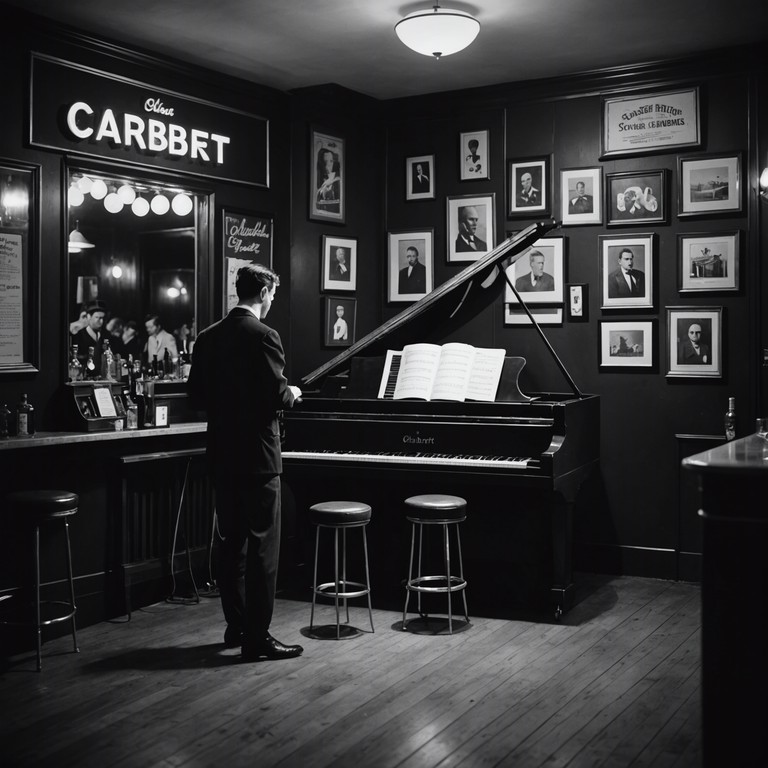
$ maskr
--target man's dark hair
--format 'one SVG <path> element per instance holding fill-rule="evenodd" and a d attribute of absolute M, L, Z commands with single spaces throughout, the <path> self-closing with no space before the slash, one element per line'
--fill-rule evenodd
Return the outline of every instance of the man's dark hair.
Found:
<path fill-rule="evenodd" d="M 241 301 L 251 300 L 259 297 L 263 287 L 267 287 L 269 291 L 274 286 L 279 286 L 280 282 L 279 276 L 272 270 L 260 264 L 250 264 L 239 268 L 236 280 L 236 289 L 238 297 Z"/>
<path fill-rule="evenodd" d="M 417 258 L 419 257 L 419 252 L 417 248 L 413 246 L 408 246 L 406 249 L 406 255 L 409 251 L 413 251 Z"/>
<path fill-rule="evenodd" d="M 151 321 L 155 325 L 159 328 L 163 329 L 163 325 L 158 315 L 156 314 L 146 314 L 144 321 L 146 323 Z"/>

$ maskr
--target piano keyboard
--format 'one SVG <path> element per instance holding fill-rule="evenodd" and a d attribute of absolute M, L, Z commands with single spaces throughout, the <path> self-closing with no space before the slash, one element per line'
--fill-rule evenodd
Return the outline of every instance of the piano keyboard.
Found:
<path fill-rule="evenodd" d="M 519 469 L 534 468 L 538 466 L 538 460 L 528 457 L 488 456 L 458 455 L 422 453 L 394 453 L 388 452 L 372 453 L 352 451 L 289 451 L 281 452 L 284 459 L 374 463 L 428 466 L 462 467 L 504 469 Z"/>

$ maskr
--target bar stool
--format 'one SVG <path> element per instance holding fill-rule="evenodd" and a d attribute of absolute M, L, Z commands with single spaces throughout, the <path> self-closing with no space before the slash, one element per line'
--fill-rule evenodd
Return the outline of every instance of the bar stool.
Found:
<path fill-rule="evenodd" d="M 310 624 L 310 634 L 313 630 L 316 596 L 332 597 L 335 603 L 336 617 L 336 640 L 341 638 L 340 626 L 339 601 L 343 600 L 346 613 L 346 623 L 350 624 L 348 600 L 366 595 L 368 600 L 368 608 L 371 631 L 374 632 L 371 601 L 367 541 L 365 528 L 371 519 L 371 507 L 365 503 L 350 501 L 331 501 L 316 504 L 310 507 L 310 520 L 316 527 L 316 539 L 313 584 L 313 593 Z M 362 533 L 365 571 L 365 583 L 347 581 L 347 551 L 346 532 L 352 528 L 360 528 Z M 318 583 L 318 571 L 320 532 L 323 527 L 334 532 L 334 581 Z M 341 531 L 341 554 L 339 550 L 339 535 Z M 338 573 L 341 564 L 341 577 Z"/>
<path fill-rule="evenodd" d="M 465 619 L 469 622 L 465 590 L 467 583 L 464 577 L 459 530 L 458 524 L 466 519 L 466 500 L 457 496 L 438 494 L 427 494 L 409 497 L 405 500 L 407 519 L 412 525 L 411 550 L 402 628 L 407 629 L 406 619 L 411 591 L 417 593 L 417 607 L 419 615 L 424 616 L 421 606 L 421 595 L 445 593 L 448 598 L 448 619 L 449 633 L 453 634 L 452 593 L 460 591 L 463 599 Z M 424 526 L 440 526 L 443 534 L 444 573 L 439 575 L 422 575 L 422 561 L 424 545 Z M 458 555 L 458 575 L 451 575 L 451 553 L 449 533 L 449 526 L 454 528 Z M 419 536 L 417 575 L 413 577 L 416 535 L 417 527 Z"/>
<path fill-rule="evenodd" d="M 78 652 L 75 618 L 76 609 L 68 522 L 67 518 L 78 511 L 79 495 L 68 491 L 52 490 L 14 492 L 7 496 L 8 511 L 17 521 L 19 525 L 31 524 L 34 528 L 35 620 L 3 621 L 3 624 L 22 626 L 35 626 L 36 632 L 37 671 L 41 672 L 41 647 L 42 643 L 41 630 L 43 626 L 71 619 L 71 624 L 74 652 Z M 40 600 L 40 530 L 42 525 L 63 520 L 66 540 L 66 556 L 70 601 L 50 600 Z M 47 619 L 42 619 L 42 606 L 53 605 L 65 608 L 63 613 Z"/>

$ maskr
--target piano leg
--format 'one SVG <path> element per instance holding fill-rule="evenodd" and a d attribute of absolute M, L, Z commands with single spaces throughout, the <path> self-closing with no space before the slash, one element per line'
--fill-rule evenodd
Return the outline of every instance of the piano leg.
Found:
<path fill-rule="evenodd" d="M 575 601 L 575 587 L 572 580 L 572 553 L 573 543 L 572 536 L 574 503 L 556 492 L 552 494 L 551 509 L 551 524 L 553 567 L 553 580 L 550 593 L 556 620 L 572 607 Z"/>

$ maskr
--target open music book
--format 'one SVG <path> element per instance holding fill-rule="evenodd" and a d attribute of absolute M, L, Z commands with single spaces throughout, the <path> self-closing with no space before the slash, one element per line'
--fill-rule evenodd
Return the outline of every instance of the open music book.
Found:
<path fill-rule="evenodd" d="M 379 398 L 463 401 L 468 400 L 491 402 L 495 401 L 506 354 L 504 349 L 477 348 L 464 343 L 448 343 L 444 345 L 418 343 L 405 346 L 401 352 L 388 350 L 378 395 Z"/>

